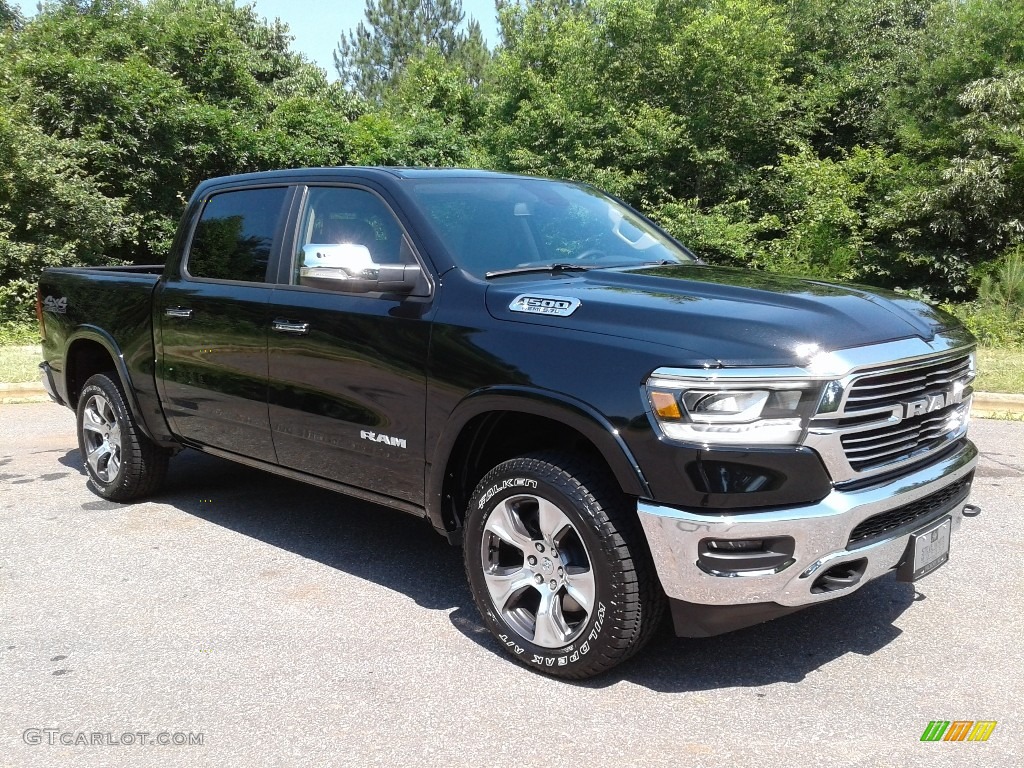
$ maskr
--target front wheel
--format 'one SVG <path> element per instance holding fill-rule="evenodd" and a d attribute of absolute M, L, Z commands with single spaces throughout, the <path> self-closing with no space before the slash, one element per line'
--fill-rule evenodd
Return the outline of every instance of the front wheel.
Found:
<path fill-rule="evenodd" d="M 476 605 L 489 629 L 513 657 L 529 666 L 555 676 L 580 679 L 599 674 L 632 656 L 649 638 L 663 614 L 664 601 L 638 521 L 621 491 L 577 456 L 544 453 L 510 460 L 498 465 L 481 480 L 470 501 L 465 523 L 464 553 L 468 579 Z"/>
<path fill-rule="evenodd" d="M 170 453 L 153 443 L 141 430 L 133 417 L 118 383 L 107 374 L 96 374 L 88 379 L 80 394 L 77 410 L 77 427 L 79 446 L 93 488 L 101 497 L 120 502 L 129 501 L 152 493 L 160 486 L 166 474 Z"/>

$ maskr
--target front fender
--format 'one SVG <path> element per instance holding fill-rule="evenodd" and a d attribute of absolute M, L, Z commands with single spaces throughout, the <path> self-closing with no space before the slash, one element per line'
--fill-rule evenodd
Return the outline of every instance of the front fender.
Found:
<path fill-rule="evenodd" d="M 442 433 L 431 454 L 432 460 L 427 469 L 427 484 L 426 503 L 428 516 L 439 531 L 451 527 L 444 523 L 442 513 L 444 483 L 449 461 L 456 444 L 466 425 L 474 418 L 487 413 L 504 412 L 520 413 L 544 417 L 560 423 L 578 432 L 596 448 L 610 468 L 623 491 L 627 494 L 639 497 L 650 497 L 650 488 L 637 461 L 613 424 L 602 414 L 587 404 L 563 394 L 517 386 L 501 386 L 477 390 L 466 395 L 453 410 Z"/>

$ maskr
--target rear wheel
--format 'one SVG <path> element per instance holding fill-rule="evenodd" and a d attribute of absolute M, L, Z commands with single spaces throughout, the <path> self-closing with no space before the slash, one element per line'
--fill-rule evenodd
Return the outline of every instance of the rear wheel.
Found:
<path fill-rule="evenodd" d="M 92 486 L 97 493 L 105 498 L 120 502 L 129 501 L 152 493 L 160 486 L 166 474 L 170 453 L 154 444 L 139 428 L 127 406 L 119 384 L 108 374 L 96 374 L 89 378 L 80 394 L 77 411 L 77 427 L 79 446 Z"/>
<path fill-rule="evenodd" d="M 576 456 L 543 453 L 509 460 L 492 469 L 478 485 L 470 501 L 465 524 L 465 558 L 467 574 L 476 605 L 490 630 L 516 660 L 552 675 L 579 679 L 599 674 L 632 656 L 649 638 L 663 614 L 664 601 L 639 525 L 626 496 L 600 473 Z"/>

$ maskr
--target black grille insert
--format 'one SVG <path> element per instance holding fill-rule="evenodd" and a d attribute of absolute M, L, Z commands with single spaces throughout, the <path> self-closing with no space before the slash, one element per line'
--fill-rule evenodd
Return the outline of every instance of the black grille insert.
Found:
<path fill-rule="evenodd" d="M 922 520 L 931 514 L 948 511 L 967 496 L 973 477 L 973 472 L 954 483 L 921 499 L 888 511 L 869 517 L 854 528 L 849 539 L 848 548 L 863 546 L 871 540 Z"/>

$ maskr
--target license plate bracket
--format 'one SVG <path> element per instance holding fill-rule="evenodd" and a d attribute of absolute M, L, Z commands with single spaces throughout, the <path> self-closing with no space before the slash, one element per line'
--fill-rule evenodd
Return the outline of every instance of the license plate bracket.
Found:
<path fill-rule="evenodd" d="M 909 582 L 917 581 L 930 574 L 948 561 L 951 529 L 952 528 L 951 517 L 947 515 L 910 535 L 905 555 L 897 571 L 897 580 Z"/>

